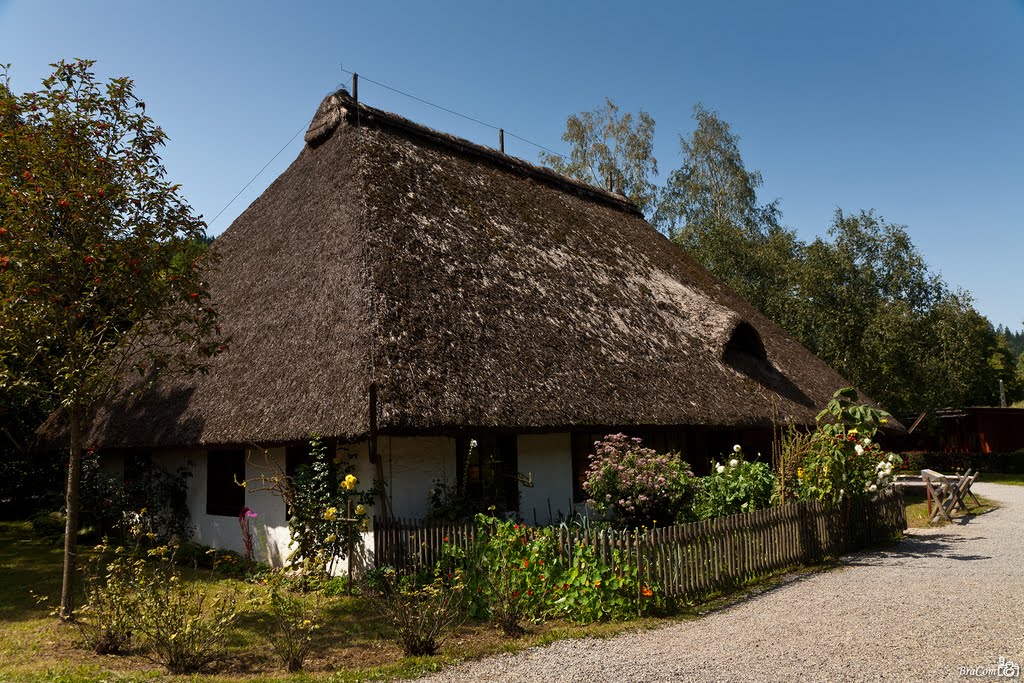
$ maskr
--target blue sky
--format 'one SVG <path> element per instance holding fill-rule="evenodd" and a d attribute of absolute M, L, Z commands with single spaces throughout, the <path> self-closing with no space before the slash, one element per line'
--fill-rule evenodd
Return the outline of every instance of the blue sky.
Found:
<path fill-rule="evenodd" d="M 824 3 L 744 1 L 656 3 L 484 2 L 178 2 L 0 0 L 0 62 L 11 62 L 14 90 L 34 89 L 57 58 L 96 58 L 98 74 L 132 76 L 149 112 L 172 137 L 164 155 L 169 177 L 180 184 L 193 206 L 209 220 L 306 124 L 323 96 L 349 81 L 340 66 L 564 152 L 560 137 L 567 114 L 596 108 L 608 95 L 626 110 L 645 109 L 657 120 L 656 151 L 662 174 L 679 165 L 678 136 L 692 130 L 691 109 L 698 100 L 734 125 L 746 164 L 764 173 L 763 199 L 781 198 L 784 221 L 807 240 L 825 231 L 837 206 L 845 211 L 874 208 L 889 221 L 904 224 L 930 264 L 952 285 L 972 291 L 979 309 L 996 323 L 1020 328 L 1024 310 L 1017 288 L 1024 247 L 1020 205 L 1024 175 L 1024 4 L 1019 0 Z M 497 145 L 494 131 L 363 82 L 359 94 L 365 102 L 484 144 Z M 302 143 L 300 134 L 210 228 L 220 233 L 294 159 Z M 507 152 L 535 161 L 538 149 L 508 138 Z"/>

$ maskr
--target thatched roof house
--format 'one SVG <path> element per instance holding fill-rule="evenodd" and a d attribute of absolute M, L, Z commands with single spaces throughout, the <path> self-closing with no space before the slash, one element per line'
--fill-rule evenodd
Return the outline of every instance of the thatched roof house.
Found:
<path fill-rule="evenodd" d="M 370 430 L 369 385 L 376 384 L 379 432 L 419 434 L 482 426 L 515 431 L 561 430 L 587 426 L 668 425 L 767 426 L 775 413 L 784 421 L 812 422 L 818 409 L 845 381 L 652 228 L 627 199 L 355 102 L 343 90 L 327 98 L 319 108 L 299 157 L 214 244 L 222 259 L 210 282 L 232 345 L 207 375 L 191 378 L 129 404 L 120 403 L 99 419 L 94 436 L 108 446 L 173 446 L 281 442 L 305 438 L 312 433 L 349 440 L 365 438 Z"/>
<path fill-rule="evenodd" d="M 772 421 L 808 423 L 844 380 L 651 227 L 630 201 L 495 151 L 358 103 L 342 90 L 324 99 L 306 135 L 307 144 L 293 164 L 214 243 L 221 260 L 209 283 L 231 345 L 206 374 L 161 384 L 156 391 L 114 402 L 97 420 L 92 439 L 105 447 L 202 449 L 250 444 L 281 445 L 305 440 L 312 434 L 365 445 L 371 453 L 380 438 L 432 437 L 428 455 L 409 445 L 410 459 L 440 458 L 445 471 L 454 472 L 458 435 L 485 433 L 518 436 L 520 471 L 531 437 L 552 436 L 539 451 L 568 462 L 571 438 L 625 428 L 669 433 L 769 427 Z M 714 454 L 691 453 L 692 462 Z"/>

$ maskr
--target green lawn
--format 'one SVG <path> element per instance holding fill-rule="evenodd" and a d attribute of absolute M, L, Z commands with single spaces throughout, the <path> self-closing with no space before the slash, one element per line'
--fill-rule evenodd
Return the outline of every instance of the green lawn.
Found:
<path fill-rule="evenodd" d="M 991 483 L 1006 484 L 1020 486 L 1024 486 L 1024 473 L 1013 474 L 987 473 L 982 471 L 978 478 L 978 483 Z"/>
<path fill-rule="evenodd" d="M 159 666 L 138 655 L 102 657 L 84 649 L 76 626 L 60 622 L 49 613 L 59 596 L 62 556 L 62 547 L 54 542 L 33 539 L 28 523 L 0 522 L 0 681 L 7 683 L 128 683 L 151 681 L 241 683 L 300 681 L 341 683 L 360 680 L 385 680 L 413 677 L 458 661 L 575 637 L 606 637 L 628 630 L 664 624 L 667 620 L 649 619 L 623 623 L 595 624 L 583 627 L 558 621 L 532 627 L 524 637 L 510 640 L 485 623 L 468 623 L 451 637 L 438 657 L 404 657 L 399 647 L 389 639 L 391 629 L 369 613 L 359 597 L 325 597 L 325 627 L 318 634 L 318 648 L 306 663 L 307 673 L 288 675 L 274 657 L 262 635 L 256 614 L 244 614 L 229 638 L 229 660 L 223 669 L 201 676 L 170 676 Z M 253 590 L 252 585 L 218 578 L 218 590 Z M 41 604 L 35 596 L 46 598 L 48 604 Z M 672 619 L 692 617 L 684 613 Z"/>
<path fill-rule="evenodd" d="M 927 501 L 921 497 L 907 495 L 906 515 L 909 528 L 926 528 L 930 526 Z M 999 507 L 997 503 L 978 495 L 980 506 L 973 505 L 974 501 L 969 496 L 970 507 L 968 511 L 958 511 L 952 515 L 954 520 L 969 516 L 987 513 Z M 944 519 L 937 526 L 948 524 Z"/>

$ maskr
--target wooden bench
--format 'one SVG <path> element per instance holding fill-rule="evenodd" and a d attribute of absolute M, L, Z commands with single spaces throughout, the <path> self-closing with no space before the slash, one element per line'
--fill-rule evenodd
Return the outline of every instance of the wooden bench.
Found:
<path fill-rule="evenodd" d="M 928 500 L 929 524 L 933 524 L 941 518 L 952 522 L 951 513 L 959 509 L 965 511 L 969 509 L 964 496 L 969 495 L 979 507 L 980 503 L 971 488 L 979 473 L 969 470 L 962 476 L 952 475 L 944 475 L 934 471 L 926 469 L 921 471 L 921 478 L 925 485 Z M 936 503 L 933 513 L 932 500 Z"/>

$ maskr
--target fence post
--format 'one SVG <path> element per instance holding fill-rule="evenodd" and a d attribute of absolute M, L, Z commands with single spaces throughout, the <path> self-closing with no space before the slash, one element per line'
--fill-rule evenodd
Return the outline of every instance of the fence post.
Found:
<path fill-rule="evenodd" d="M 801 562 L 806 565 L 814 564 L 817 557 L 817 553 L 815 548 L 818 542 L 816 524 L 810 510 L 811 501 L 800 501 L 798 504 L 800 539 L 800 546 Z"/>

